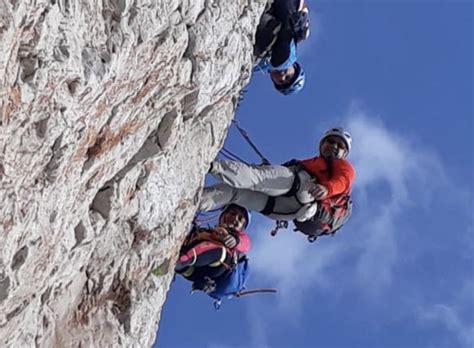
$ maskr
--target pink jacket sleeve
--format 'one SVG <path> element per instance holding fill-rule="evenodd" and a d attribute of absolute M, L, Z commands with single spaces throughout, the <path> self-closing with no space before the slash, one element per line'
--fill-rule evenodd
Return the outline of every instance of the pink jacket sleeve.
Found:
<path fill-rule="evenodd" d="M 250 239 L 248 235 L 245 231 L 239 231 L 239 237 L 240 241 L 238 245 L 234 249 L 242 253 L 246 253 L 250 250 L 251 244 Z"/>

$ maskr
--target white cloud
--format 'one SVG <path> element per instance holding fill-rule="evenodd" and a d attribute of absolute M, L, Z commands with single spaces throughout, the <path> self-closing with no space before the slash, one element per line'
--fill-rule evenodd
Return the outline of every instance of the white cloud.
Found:
<path fill-rule="evenodd" d="M 369 289 L 376 293 L 390 285 L 392 280 L 392 270 L 398 258 L 397 233 L 402 230 L 407 231 L 411 227 L 403 224 L 403 215 L 408 212 L 414 207 L 422 207 L 428 205 L 431 199 L 430 193 L 437 188 L 448 185 L 441 163 L 438 158 L 417 139 L 406 134 L 402 135 L 389 130 L 379 120 L 367 117 L 364 112 L 353 106 L 350 111 L 347 124 L 354 138 L 354 149 L 352 155 L 352 160 L 357 170 L 357 177 L 354 187 L 355 196 L 367 197 L 366 201 L 361 201 L 359 205 L 359 213 L 353 222 L 353 228 L 359 231 L 362 253 L 358 263 L 358 276 L 362 286 L 370 284 Z"/>
<path fill-rule="evenodd" d="M 266 321 L 261 317 L 261 312 L 257 309 L 260 307 L 253 305 L 247 305 L 247 314 L 250 331 L 251 342 L 248 346 L 252 347 L 261 348 L 267 348 L 269 347 L 267 334 L 272 331 L 266 327 Z"/>
<path fill-rule="evenodd" d="M 474 311 L 474 280 L 472 277 L 464 281 L 463 285 L 458 287 L 454 283 L 453 286 L 456 290 L 454 296 L 446 299 L 445 303 L 441 303 L 419 306 L 417 315 L 419 320 L 423 323 L 434 323 L 441 324 L 443 328 L 453 334 L 461 346 L 466 347 L 474 347 L 474 319 L 473 315 Z"/>
<path fill-rule="evenodd" d="M 309 243 L 304 235 L 298 233 L 294 233 L 291 229 L 280 231 L 276 237 L 271 237 L 270 232 L 274 227 L 274 223 L 268 220 L 263 222 L 259 222 L 252 233 L 254 246 L 250 254 L 252 271 L 252 287 L 274 287 L 279 291 L 275 296 L 277 307 L 272 309 L 277 317 L 284 313 L 286 325 L 292 325 L 296 328 L 302 319 L 304 302 L 303 297 L 310 294 L 315 295 L 315 290 L 323 289 L 329 292 L 334 293 L 338 291 L 334 286 L 331 269 L 351 246 L 347 245 L 329 237 L 315 243 Z"/>
<path fill-rule="evenodd" d="M 443 304 L 438 304 L 425 309 L 420 315 L 420 320 L 424 321 L 437 322 L 443 325 L 445 329 L 454 334 L 460 344 L 466 347 L 474 347 L 474 325 L 469 323 L 461 318 L 458 311 L 454 307 Z"/>
<path fill-rule="evenodd" d="M 258 348 L 269 348 L 268 339 L 268 334 L 272 331 L 267 327 L 266 322 L 262 316 L 262 312 L 258 310 L 260 307 L 254 303 L 253 305 L 248 304 L 246 307 L 247 309 L 247 319 L 245 327 L 249 329 L 250 342 L 242 345 L 236 346 L 228 344 L 216 343 L 211 343 L 207 348 L 245 348 L 249 347 Z M 243 325 L 237 329 L 243 330 Z"/>

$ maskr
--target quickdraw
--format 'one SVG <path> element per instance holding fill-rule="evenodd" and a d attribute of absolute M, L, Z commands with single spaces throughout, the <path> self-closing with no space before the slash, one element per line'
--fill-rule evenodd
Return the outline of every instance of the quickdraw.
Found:
<path fill-rule="evenodd" d="M 276 222 L 276 226 L 271 232 L 271 236 L 276 236 L 279 230 L 282 229 L 287 229 L 288 227 L 288 221 L 281 220 L 277 220 Z"/>

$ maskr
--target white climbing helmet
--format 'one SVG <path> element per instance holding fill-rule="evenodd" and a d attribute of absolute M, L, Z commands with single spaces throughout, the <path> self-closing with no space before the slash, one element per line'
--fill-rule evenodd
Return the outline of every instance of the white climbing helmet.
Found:
<path fill-rule="evenodd" d="M 319 148 L 321 145 L 326 138 L 330 136 L 336 136 L 342 139 L 346 145 L 347 149 L 347 154 L 351 151 L 352 139 L 350 133 L 346 131 L 343 128 L 340 127 L 336 128 L 332 128 L 326 131 L 323 136 L 320 140 L 319 144 Z"/>

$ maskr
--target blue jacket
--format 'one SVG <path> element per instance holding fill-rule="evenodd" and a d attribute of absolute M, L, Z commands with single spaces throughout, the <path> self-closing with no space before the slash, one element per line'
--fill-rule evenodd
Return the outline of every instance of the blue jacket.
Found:
<path fill-rule="evenodd" d="M 271 62 L 271 57 L 266 57 L 260 60 L 257 65 L 254 66 L 253 71 L 255 72 L 261 70 L 265 72 L 276 71 L 282 71 L 287 70 L 291 66 L 297 61 L 296 49 L 296 45 L 293 39 L 290 44 L 290 52 L 288 58 L 280 64 L 274 67 Z"/>

